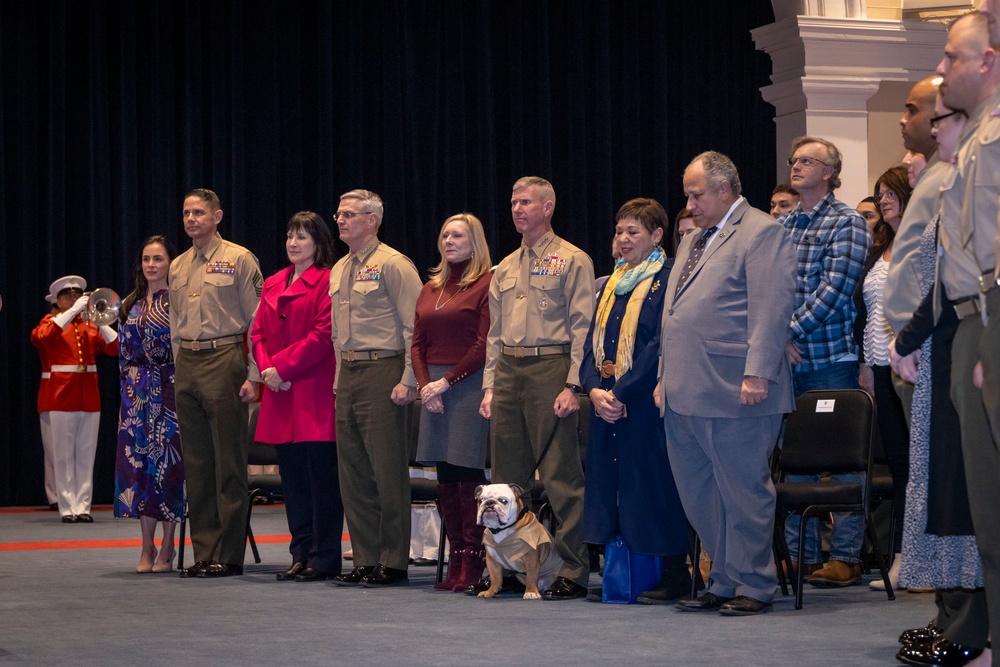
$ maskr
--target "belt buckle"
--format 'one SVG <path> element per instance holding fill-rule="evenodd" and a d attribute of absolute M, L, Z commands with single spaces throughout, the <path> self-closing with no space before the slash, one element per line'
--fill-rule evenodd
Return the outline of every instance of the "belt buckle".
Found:
<path fill-rule="evenodd" d="M 369 353 L 369 360 L 373 360 L 377 361 L 379 357 L 378 356 L 378 351 L 374 351 Z"/>
<path fill-rule="evenodd" d="M 978 278 L 979 289 L 980 293 L 987 293 L 996 283 L 993 276 L 993 272 L 988 272 L 980 275 Z"/>
<path fill-rule="evenodd" d="M 345 361 L 353 362 L 354 360 L 354 351 L 352 350 L 346 350 L 342 352 Z"/>
<path fill-rule="evenodd" d="M 525 358 L 525 347 L 521 346 L 514 346 L 514 358 L 521 359 Z"/>
<path fill-rule="evenodd" d="M 77 372 L 83 373 L 86 372 L 86 365 L 80 363 L 77 367 Z"/>
<path fill-rule="evenodd" d="M 200 351 L 201 349 L 201 341 L 197 340 L 191 342 L 191 350 L 194 351 Z"/>

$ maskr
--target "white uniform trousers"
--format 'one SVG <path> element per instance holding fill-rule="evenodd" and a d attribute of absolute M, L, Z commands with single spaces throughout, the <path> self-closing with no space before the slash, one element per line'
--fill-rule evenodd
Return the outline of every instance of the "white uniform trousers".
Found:
<path fill-rule="evenodd" d="M 58 495 L 55 483 L 54 457 L 51 433 L 50 412 L 39 413 L 44 460 L 44 484 L 47 501 L 50 505 L 58 502 Z"/>
<path fill-rule="evenodd" d="M 91 504 L 94 467 L 100 418 L 100 412 L 78 412 L 50 411 L 50 423 L 55 480 L 60 516 L 77 515 L 90 512 Z"/>

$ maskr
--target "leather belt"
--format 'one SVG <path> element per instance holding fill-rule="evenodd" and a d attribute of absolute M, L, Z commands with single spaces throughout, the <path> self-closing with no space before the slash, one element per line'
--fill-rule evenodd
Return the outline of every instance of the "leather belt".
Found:
<path fill-rule="evenodd" d="M 605 359 L 602 363 L 600 369 L 600 373 L 602 377 L 606 379 L 614 376 L 616 367 L 615 363 L 608 359 Z"/>
<path fill-rule="evenodd" d="M 96 365 L 84 365 L 52 365 L 50 368 L 50 372 L 60 372 L 69 373 L 96 372 L 97 368 Z"/>
<path fill-rule="evenodd" d="M 218 347 L 235 344 L 243 342 L 243 335 L 241 334 L 207 340 L 198 340 L 192 341 L 180 340 L 180 348 L 196 351 L 211 349 L 217 349 Z"/>
<path fill-rule="evenodd" d="M 950 303 L 960 321 L 968 317 L 976 315 L 981 312 L 981 307 L 978 295 L 963 298 Z"/>
<path fill-rule="evenodd" d="M 399 356 L 404 352 L 400 350 L 364 350 L 360 351 L 350 350 L 341 350 L 341 360 L 349 362 L 360 361 L 375 361 L 381 359 L 391 358 Z"/>
<path fill-rule="evenodd" d="M 502 345 L 502 353 L 507 356 L 511 356 L 516 358 L 535 357 L 545 356 L 559 354 L 565 354 L 570 352 L 570 344 L 561 344 L 557 345 L 548 345 L 528 347 Z"/>

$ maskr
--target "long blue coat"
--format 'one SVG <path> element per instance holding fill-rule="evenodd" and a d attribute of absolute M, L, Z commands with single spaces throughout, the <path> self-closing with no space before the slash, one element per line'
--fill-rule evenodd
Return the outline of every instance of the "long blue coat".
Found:
<path fill-rule="evenodd" d="M 596 316 L 585 342 L 580 384 L 588 394 L 594 388 L 613 390 L 616 397 L 626 405 L 627 415 L 611 425 L 598 417 L 591 406 L 586 466 L 586 481 L 583 540 L 588 543 L 608 544 L 620 533 L 631 552 L 655 555 L 678 555 L 688 550 L 688 523 L 680 501 L 667 455 L 663 422 L 653 399 L 658 364 L 660 323 L 667 280 L 672 263 L 671 258 L 656 277 L 640 312 L 636 334 L 632 368 L 620 378 L 602 378 L 595 364 L 592 342 Z M 620 326 L 630 294 L 617 296 L 609 316 L 604 338 L 605 358 L 615 360 Z"/>

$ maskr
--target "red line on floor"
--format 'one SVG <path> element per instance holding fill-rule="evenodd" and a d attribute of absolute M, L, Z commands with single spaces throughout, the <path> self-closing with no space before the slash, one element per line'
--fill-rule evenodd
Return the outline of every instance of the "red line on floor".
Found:
<path fill-rule="evenodd" d="M 72 540 L 21 542 L 0 542 L 0 552 L 50 550 L 89 549 L 128 548 L 136 548 L 141 547 L 141 539 L 118 539 L 116 540 Z M 290 541 L 290 534 L 275 534 L 271 535 L 255 535 L 255 539 L 258 544 L 267 544 L 286 543 Z M 343 533 L 341 541 L 349 541 L 348 533 Z M 184 544 L 191 545 L 190 539 L 186 539 Z"/>

